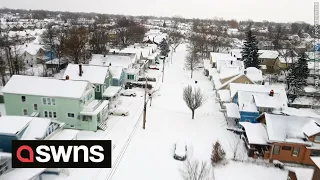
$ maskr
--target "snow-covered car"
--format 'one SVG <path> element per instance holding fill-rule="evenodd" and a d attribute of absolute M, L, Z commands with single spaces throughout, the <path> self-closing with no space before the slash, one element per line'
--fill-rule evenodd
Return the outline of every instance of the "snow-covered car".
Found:
<path fill-rule="evenodd" d="M 109 110 L 109 114 L 111 115 L 124 116 L 128 116 L 129 114 L 130 113 L 126 110 L 118 108 L 114 108 L 114 109 Z"/>
<path fill-rule="evenodd" d="M 158 66 L 154 65 L 150 65 L 149 68 L 150 69 L 156 70 L 160 70 Z"/>
<path fill-rule="evenodd" d="M 120 93 L 121 96 L 128 96 L 135 97 L 136 96 L 136 92 L 132 90 L 128 89 L 129 90 L 125 90 Z"/>
<path fill-rule="evenodd" d="M 174 159 L 182 161 L 186 160 L 187 156 L 187 147 L 186 143 L 182 142 L 184 141 L 178 141 L 180 142 L 176 142 L 174 148 Z"/>

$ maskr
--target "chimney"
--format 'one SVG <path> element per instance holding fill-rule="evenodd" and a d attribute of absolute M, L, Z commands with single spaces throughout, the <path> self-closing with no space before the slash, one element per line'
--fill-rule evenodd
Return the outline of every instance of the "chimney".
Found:
<path fill-rule="evenodd" d="M 153 37 L 153 43 L 155 38 L 156 37 Z"/>
<path fill-rule="evenodd" d="M 244 74 L 246 75 L 247 74 L 247 70 L 244 70 Z"/>
<path fill-rule="evenodd" d="M 115 51 L 113 51 L 113 54 L 115 54 Z"/>
<path fill-rule="evenodd" d="M 232 57 L 232 53 L 231 51 L 231 55 Z"/>
<path fill-rule="evenodd" d="M 269 95 L 273 97 L 274 94 L 274 90 L 271 90 L 269 94 Z"/>
<path fill-rule="evenodd" d="M 262 81 L 262 85 L 265 85 L 265 81 Z"/>
<path fill-rule="evenodd" d="M 28 44 L 26 44 L 26 47 L 28 47 Z"/>
<path fill-rule="evenodd" d="M 82 68 L 82 64 L 79 64 L 79 76 L 82 76 L 83 73 Z"/>
<path fill-rule="evenodd" d="M 233 61 L 231 61 L 231 66 L 233 63 Z"/>
<path fill-rule="evenodd" d="M 67 74 L 65 78 L 67 80 L 69 80 L 69 76 Z"/>
<path fill-rule="evenodd" d="M 236 55 L 233 56 L 236 57 Z"/>
<path fill-rule="evenodd" d="M 111 62 L 110 61 L 109 66 L 111 66 Z"/>

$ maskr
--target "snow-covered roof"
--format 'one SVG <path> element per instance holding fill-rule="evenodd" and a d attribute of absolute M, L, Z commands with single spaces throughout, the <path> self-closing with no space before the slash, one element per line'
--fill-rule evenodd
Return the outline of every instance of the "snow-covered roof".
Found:
<path fill-rule="evenodd" d="M 312 180 L 313 178 L 314 172 L 314 168 L 312 167 L 301 167 L 297 166 L 299 167 L 284 166 L 285 169 L 288 170 L 289 170 L 295 173 L 296 174 L 297 180 Z"/>
<path fill-rule="evenodd" d="M 244 64 L 243 61 L 235 60 L 218 60 L 216 63 L 217 71 L 219 74 L 220 79 L 223 79 L 228 77 L 237 75 L 242 72 L 243 72 L 244 68 Z"/>
<path fill-rule="evenodd" d="M 249 80 L 248 83 L 251 82 L 251 84 L 254 84 L 254 81 L 250 79 L 247 75 L 240 73 L 242 74 L 240 74 L 236 76 L 235 76 L 229 80 L 227 81 L 218 88 L 219 89 L 225 88 L 227 86 L 231 83 L 232 83 L 238 79 L 242 77 L 245 77 Z"/>
<path fill-rule="evenodd" d="M 269 93 L 272 89 L 274 92 L 274 94 L 280 94 L 280 96 L 283 102 L 288 102 L 288 101 L 285 89 L 283 86 L 271 85 L 266 85 L 248 84 L 234 83 L 230 83 L 230 87 L 231 97 L 232 99 L 238 91 L 256 92 L 265 93 Z"/>
<path fill-rule="evenodd" d="M 122 87 L 116 86 L 109 86 L 105 91 L 103 94 L 104 97 L 112 97 L 116 95 L 116 94 L 120 92 L 121 88 Z"/>
<path fill-rule="evenodd" d="M 224 105 L 226 109 L 227 117 L 231 118 L 240 119 L 240 115 L 238 105 L 234 103 L 224 103 Z"/>
<path fill-rule="evenodd" d="M 239 109 L 240 111 L 251 112 L 258 112 L 257 107 L 254 101 L 252 94 L 252 92 L 240 91 L 238 91 L 238 99 Z"/>
<path fill-rule="evenodd" d="M 69 129 L 63 129 L 63 130 L 58 132 L 49 138 L 49 140 L 72 140 L 77 136 L 80 131 L 79 130 Z"/>
<path fill-rule="evenodd" d="M 279 109 L 287 107 L 287 103 L 282 100 L 280 94 L 276 93 L 272 96 L 271 96 L 267 93 L 262 93 L 258 92 L 260 93 L 252 93 L 253 98 L 256 105 L 258 107 L 270 108 Z"/>
<path fill-rule="evenodd" d="M 29 124 L 27 129 L 26 130 L 23 134 L 21 138 L 21 140 L 34 140 L 38 138 L 43 138 L 47 130 L 47 129 L 51 123 L 51 120 L 46 118 L 38 118 L 34 117 L 36 118 L 32 118 L 32 120 Z"/>
<path fill-rule="evenodd" d="M 88 81 L 93 84 L 104 84 L 106 77 L 108 77 L 109 73 L 109 71 L 108 67 L 102 66 L 89 65 L 83 64 L 82 67 L 82 76 L 79 75 L 79 64 L 68 64 L 63 77 L 69 76 L 70 80 L 81 80 Z"/>
<path fill-rule="evenodd" d="M 230 51 L 230 55 L 234 56 L 235 54 L 236 58 L 242 58 L 242 54 L 241 53 L 242 49 L 231 49 Z"/>
<path fill-rule="evenodd" d="M 1 176 L 1 180 L 11 180 L 16 179 L 14 180 L 25 179 L 34 179 L 36 178 L 47 169 L 45 168 L 16 168 L 6 173 Z"/>
<path fill-rule="evenodd" d="M 308 123 L 303 126 L 302 131 L 309 137 L 314 135 L 320 133 L 320 129 L 319 120 L 317 123 L 315 120 L 311 119 Z"/>
<path fill-rule="evenodd" d="M 128 68 L 132 65 L 132 61 L 130 57 L 131 56 L 122 55 L 118 54 L 114 55 L 106 55 L 106 56 L 99 54 L 93 54 L 92 57 L 91 61 L 88 63 L 91 65 L 108 66 L 109 66 L 111 62 L 111 66 L 120 66 L 124 68 Z"/>
<path fill-rule="evenodd" d="M 142 54 L 143 57 L 146 58 L 151 55 L 152 52 L 151 49 L 147 48 L 135 47 L 137 48 L 131 47 L 127 47 L 129 48 L 126 48 L 120 51 L 120 52 L 131 53 L 136 53 L 138 57 L 139 54 Z"/>
<path fill-rule="evenodd" d="M 1 116 L 0 119 L 0 134 L 16 134 L 22 130 L 32 121 L 33 117 L 19 116 Z"/>
<path fill-rule="evenodd" d="M 320 168 L 320 157 L 310 157 L 314 163 L 315 163 L 318 168 Z"/>
<path fill-rule="evenodd" d="M 217 92 L 219 96 L 221 102 L 231 102 L 230 91 L 228 90 L 218 90 Z"/>
<path fill-rule="evenodd" d="M 9 81 L 3 89 L 3 93 L 13 94 L 26 95 L 31 95 L 40 96 L 47 97 L 45 96 L 54 97 L 77 98 L 81 98 L 85 92 L 90 82 L 84 81 L 61 80 L 41 77 L 32 76 L 14 75 Z"/>
<path fill-rule="evenodd" d="M 82 115 L 87 115 L 91 116 L 96 115 L 102 111 L 102 110 L 108 106 L 109 102 L 110 101 L 104 100 L 103 101 L 97 100 L 93 100 L 93 101 L 86 105 L 80 113 Z"/>
<path fill-rule="evenodd" d="M 111 73 L 113 78 L 118 79 L 122 78 L 121 77 L 121 75 L 123 71 L 123 67 L 117 66 L 111 66 L 109 67 L 110 73 Z"/>
<path fill-rule="evenodd" d="M 283 142 L 300 143 L 304 144 L 309 143 L 303 139 L 306 138 L 304 131 L 309 130 L 311 129 L 303 129 L 304 126 L 309 123 L 311 119 L 309 118 L 304 117 L 292 116 L 276 115 L 272 114 L 264 113 L 265 118 L 267 127 L 268 136 L 270 141 L 273 142 Z"/>
<path fill-rule="evenodd" d="M 259 50 L 258 53 L 260 54 L 259 58 L 264 59 L 276 59 L 279 55 L 280 54 L 276 51 L 270 50 Z"/>
<path fill-rule="evenodd" d="M 212 62 L 223 61 L 225 60 L 230 61 L 234 61 L 237 59 L 233 56 L 231 56 L 231 54 L 224 53 L 210 52 L 210 54 Z"/>
<path fill-rule="evenodd" d="M 262 71 L 254 67 L 249 67 L 244 70 L 246 74 L 247 78 L 248 77 L 255 82 L 263 81 Z"/>
<path fill-rule="evenodd" d="M 260 145 L 264 145 L 268 144 L 268 136 L 266 128 L 264 125 L 265 124 L 259 123 L 243 122 L 239 122 L 239 124 L 243 126 L 245 130 L 249 143 L 250 144 Z"/>

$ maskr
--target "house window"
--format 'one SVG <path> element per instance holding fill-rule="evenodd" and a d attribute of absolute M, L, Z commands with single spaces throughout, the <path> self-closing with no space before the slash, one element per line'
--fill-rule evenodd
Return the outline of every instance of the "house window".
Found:
<path fill-rule="evenodd" d="M 52 112 L 49 111 L 48 114 L 49 112 L 49 117 L 52 118 Z"/>
<path fill-rule="evenodd" d="M 245 84 L 249 84 L 248 80 L 247 82 L 246 80 Z"/>
<path fill-rule="evenodd" d="M 131 80 L 135 79 L 134 78 L 134 75 L 128 75 L 128 79 Z"/>
<path fill-rule="evenodd" d="M 47 104 L 50 105 L 51 105 L 51 99 L 49 98 L 47 98 Z"/>
<path fill-rule="evenodd" d="M 319 144 L 320 140 L 320 136 L 315 136 L 315 138 L 314 142 L 318 142 Z"/>
<path fill-rule="evenodd" d="M 282 150 L 284 150 L 291 151 L 291 147 L 289 146 L 282 146 Z"/>
<path fill-rule="evenodd" d="M 21 96 L 21 98 L 22 102 L 26 102 L 26 96 Z"/>
<path fill-rule="evenodd" d="M 82 120 L 85 121 L 91 121 L 92 120 L 92 116 L 82 116 Z"/>
<path fill-rule="evenodd" d="M 294 147 L 292 152 L 292 156 L 293 156 L 297 157 L 299 154 L 300 148 L 298 147 Z"/>
<path fill-rule="evenodd" d="M 37 104 L 34 104 L 34 110 L 38 110 L 38 108 Z"/>
<path fill-rule="evenodd" d="M 97 85 L 96 88 L 96 92 L 100 92 L 100 85 Z"/>
<path fill-rule="evenodd" d="M 53 112 L 53 118 L 57 118 L 57 116 L 56 112 Z"/>
<path fill-rule="evenodd" d="M 320 150 L 311 150 L 310 156 L 320 156 Z"/>
<path fill-rule="evenodd" d="M 68 113 L 68 117 L 70 118 L 74 118 L 75 117 L 74 113 Z"/>
<path fill-rule="evenodd" d="M 55 105 L 55 99 L 51 99 L 52 105 Z"/>
<path fill-rule="evenodd" d="M 43 98 L 43 104 L 46 105 L 47 103 L 46 98 Z"/>
<path fill-rule="evenodd" d="M 47 117 L 48 117 L 48 111 L 44 111 L 44 116 Z"/>
<path fill-rule="evenodd" d="M 280 146 L 278 145 L 274 145 L 273 154 L 275 155 L 279 155 L 280 151 Z"/>
<path fill-rule="evenodd" d="M 28 115 L 28 113 L 27 109 L 23 109 L 23 115 L 26 116 Z"/>

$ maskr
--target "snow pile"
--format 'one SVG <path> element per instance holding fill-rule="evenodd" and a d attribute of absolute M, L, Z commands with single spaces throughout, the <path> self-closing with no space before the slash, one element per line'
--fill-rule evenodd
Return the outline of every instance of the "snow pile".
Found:
<path fill-rule="evenodd" d="M 223 166 L 219 168 L 214 169 L 214 172 L 215 180 L 236 180 L 234 179 L 241 180 L 271 180 L 269 179 L 276 180 L 286 180 L 288 176 L 288 171 L 281 170 L 277 168 L 269 167 L 268 168 L 264 166 L 247 163 L 234 162 L 232 161 L 225 166 Z"/>

